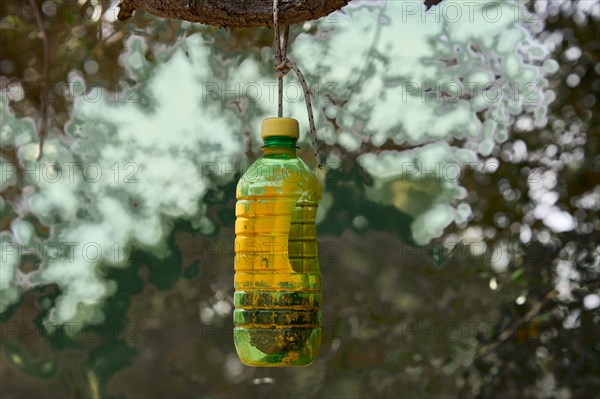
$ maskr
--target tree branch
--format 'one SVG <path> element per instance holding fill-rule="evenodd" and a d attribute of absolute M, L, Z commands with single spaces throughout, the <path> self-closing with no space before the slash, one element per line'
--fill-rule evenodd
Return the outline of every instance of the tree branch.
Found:
<path fill-rule="evenodd" d="M 432 7 L 437 5 L 443 1 L 444 0 L 425 0 L 424 5 L 425 3 L 426 9 L 427 10 L 428 10 Z"/>
<path fill-rule="evenodd" d="M 507 340 L 516 333 L 518 329 L 531 321 L 543 308 L 548 302 L 555 298 L 559 294 L 555 291 L 550 291 L 538 302 L 534 304 L 528 312 L 514 323 L 511 327 L 501 333 L 499 337 L 494 341 L 487 344 L 480 348 L 477 358 L 487 355 L 492 352 L 501 344 Z"/>
<path fill-rule="evenodd" d="M 121 21 L 130 18 L 136 9 L 141 9 L 162 17 L 179 19 L 222 27 L 244 27 L 273 26 L 273 0 L 248 0 L 244 1 L 234 0 L 191 0 L 187 1 L 181 0 L 152 0 L 148 1 L 134 0 L 124 0 L 119 4 L 120 9 L 118 17 Z M 340 9 L 347 4 L 350 0 L 287 0 L 281 2 L 280 7 L 279 20 L 281 24 L 287 25 L 320 18 Z"/>
<path fill-rule="evenodd" d="M 131 17 L 135 10 L 140 9 L 161 17 L 178 19 L 222 27 L 244 27 L 273 26 L 273 19 L 272 0 L 248 0 L 244 1 L 234 0 L 152 0 L 148 1 L 136 0 L 122 0 L 119 6 L 120 10 L 118 16 L 119 20 L 125 20 Z M 284 25 L 288 25 L 318 19 L 338 10 L 345 6 L 351 0 L 283 0 L 280 5 L 279 21 Z M 427 11 L 444 0 L 423 0 Z"/>

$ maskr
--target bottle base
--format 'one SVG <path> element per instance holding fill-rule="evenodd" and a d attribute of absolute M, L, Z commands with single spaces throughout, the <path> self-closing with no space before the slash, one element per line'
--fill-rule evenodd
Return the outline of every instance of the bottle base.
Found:
<path fill-rule="evenodd" d="M 315 359 L 319 350 L 321 338 L 321 327 L 300 327 L 267 329 L 239 327 L 234 327 L 234 341 L 237 353 L 243 364 L 255 367 L 297 367 L 310 365 Z"/>

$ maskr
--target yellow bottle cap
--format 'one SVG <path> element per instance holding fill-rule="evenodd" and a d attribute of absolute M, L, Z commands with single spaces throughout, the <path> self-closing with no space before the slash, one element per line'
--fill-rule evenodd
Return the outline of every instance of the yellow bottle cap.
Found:
<path fill-rule="evenodd" d="M 264 119 L 262 125 L 261 137 L 264 139 L 268 137 L 278 136 L 282 136 L 291 137 L 298 139 L 299 137 L 299 124 L 297 120 L 293 118 L 281 117 L 273 117 Z"/>

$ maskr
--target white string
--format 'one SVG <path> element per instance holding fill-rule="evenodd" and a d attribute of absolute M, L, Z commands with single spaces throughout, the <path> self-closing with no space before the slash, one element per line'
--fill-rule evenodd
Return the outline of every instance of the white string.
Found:
<path fill-rule="evenodd" d="M 286 24 L 280 34 L 279 19 L 279 0 L 274 0 L 273 6 L 274 22 L 274 41 L 275 51 L 274 59 L 276 74 L 278 78 L 278 116 L 283 117 L 283 77 L 292 69 L 299 80 L 303 90 L 307 111 L 312 139 L 312 143 L 313 151 L 318 168 L 323 169 L 317 145 L 316 137 L 316 129 L 310 96 L 310 91 L 303 75 L 298 66 L 287 58 L 287 53 L 289 28 Z"/>

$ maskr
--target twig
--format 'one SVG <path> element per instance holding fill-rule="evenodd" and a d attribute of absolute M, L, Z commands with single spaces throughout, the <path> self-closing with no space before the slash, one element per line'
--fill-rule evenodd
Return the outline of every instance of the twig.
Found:
<path fill-rule="evenodd" d="M 538 303 L 534 304 L 528 312 L 514 323 L 511 327 L 501 333 L 499 337 L 494 341 L 487 344 L 480 348 L 477 358 L 484 356 L 492 352 L 501 344 L 507 340 L 517 332 L 517 330 L 527 323 L 531 321 L 542 309 L 548 302 L 556 297 L 558 293 L 554 290 L 547 293 Z"/>
<path fill-rule="evenodd" d="M 103 21 L 101 16 L 98 21 L 98 27 L 97 40 L 99 44 L 101 44 L 103 40 L 103 34 L 102 25 Z"/>
<path fill-rule="evenodd" d="M 103 33 L 102 24 L 103 22 L 102 17 L 100 17 L 97 24 L 97 42 L 95 47 L 94 48 L 93 53 L 97 55 L 98 54 L 102 52 L 103 42 Z"/>
<path fill-rule="evenodd" d="M 41 105 L 42 109 L 41 114 L 41 121 L 39 134 L 40 140 L 39 152 L 37 158 L 38 161 L 43 157 L 43 148 L 47 127 L 47 119 L 49 103 L 48 98 L 50 83 L 50 45 L 48 35 L 43 25 L 43 22 L 40 10 L 37 6 L 35 0 L 28 0 L 35 13 L 36 23 L 42 37 L 44 52 L 44 72 L 43 70 L 44 78 L 44 87 L 41 96 Z"/>

